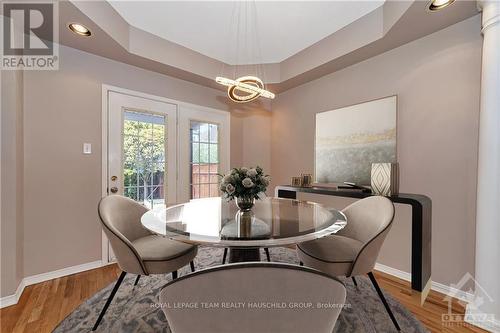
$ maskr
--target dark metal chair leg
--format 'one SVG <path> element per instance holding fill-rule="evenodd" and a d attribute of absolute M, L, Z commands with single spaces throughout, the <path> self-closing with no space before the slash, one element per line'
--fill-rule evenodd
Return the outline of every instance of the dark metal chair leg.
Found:
<path fill-rule="evenodd" d="M 108 298 L 99 316 L 92 329 L 92 331 L 95 331 L 99 325 L 110 304 L 114 297 L 124 278 L 126 274 L 126 272 L 122 272 L 117 281 Z"/>
<path fill-rule="evenodd" d="M 264 248 L 265 254 L 266 252 L 267 261 L 270 262 L 271 262 L 269 249 L 268 248 Z"/>
<path fill-rule="evenodd" d="M 138 275 L 136 278 L 134 285 L 135 287 L 137 285 L 141 276 L 142 275 Z"/>
<path fill-rule="evenodd" d="M 228 249 L 226 248 L 225 247 L 223 257 L 222 264 L 225 264 L 226 258 L 228 253 Z"/>
<path fill-rule="evenodd" d="M 190 263 L 190 267 L 192 272 L 195 272 L 195 268 L 194 263 L 192 260 Z"/>
<path fill-rule="evenodd" d="M 371 281 L 377 292 L 379 297 L 384 305 L 386 310 L 388 313 L 394 325 L 399 332 L 401 330 L 399 325 L 396 319 L 391 310 L 389 305 L 386 300 L 376 280 L 372 272 L 369 272 L 368 275 Z"/>
<path fill-rule="evenodd" d="M 352 280 L 355 286 L 357 287 L 358 285 L 356 280 L 354 276 L 352 276 Z"/>
<path fill-rule="evenodd" d="M 177 279 L 178 275 L 177 271 L 174 271 L 170 274 L 172 274 L 172 278 L 173 280 Z"/>

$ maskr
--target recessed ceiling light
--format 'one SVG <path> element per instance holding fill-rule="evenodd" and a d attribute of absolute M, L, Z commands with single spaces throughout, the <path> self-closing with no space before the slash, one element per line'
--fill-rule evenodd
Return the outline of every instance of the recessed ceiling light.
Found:
<path fill-rule="evenodd" d="M 79 35 L 84 36 L 90 36 L 91 34 L 90 30 L 88 28 L 81 24 L 77 23 L 72 23 L 68 26 L 71 31 Z"/>
<path fill-rule="evenodd" d="M 428 9 L 431 11 L 437 11 L 442 9 L 448 6 L 454 2 L 456 0 L 431 0 L 428 5 Z"/>

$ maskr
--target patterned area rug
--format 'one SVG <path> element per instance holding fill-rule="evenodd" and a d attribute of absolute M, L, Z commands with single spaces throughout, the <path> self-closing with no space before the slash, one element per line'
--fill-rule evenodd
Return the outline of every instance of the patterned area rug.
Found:
<path fill-rule="evenodd" d="M 133 286 L 136 275 L 131 274 L 126 277 L 98 328 L 98 332 L 171 332 L 162 310 L 153 305 L 157 303 L 160 290 L 171 277 L 163 275 L 142 276 L 137 286 Z M 357 277 L 358 287 L 354 286 L 351 279 L 344 280 L 347 290 L 347 307 L 343 309 L 333 332 L 396 332 L 394 327 L 383 305 L 372 286 L 368 278 Z M 81 305 L 60 323 L 54 332 L 89 332 L 113 287 L 114 282 L 89 299 Z M 401 327 L 402 332 L 428 332 L 421 323 L 407 310 L 395 300 L 386 294 L 389 303 Z M 222 259 L 222 250 L 213 248 L 201 247 L 195 260 L 196 269 L 204 268 L 219 265 Z M 287 248 L 271 248 L 270 252 L 272 261 L 299 264 L 295 251 Z M 189 274 L 189 267 L 185 267 L 179 271 L 180 275 Z M 261 257 L 266 258 L 262 253 Z"/>

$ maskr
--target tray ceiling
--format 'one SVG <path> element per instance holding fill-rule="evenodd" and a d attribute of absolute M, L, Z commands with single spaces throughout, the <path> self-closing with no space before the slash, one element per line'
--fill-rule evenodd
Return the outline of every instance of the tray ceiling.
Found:
<path fill-rule="evenodd" d="M 254 2 L 250 1 L 233 2 L 229 1 L 118 1 L 109 1 L 113 7 L 130 25 L 220 61 L 232 64 L 278 63 L 319 41 L 383 5 L 384 0 L 362 1 L 261 1 Z"/>

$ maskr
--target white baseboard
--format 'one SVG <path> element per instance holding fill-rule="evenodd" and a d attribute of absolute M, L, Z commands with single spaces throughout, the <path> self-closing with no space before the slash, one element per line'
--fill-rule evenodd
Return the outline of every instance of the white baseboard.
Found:
<path fill-rule="evenodd" d="M 375 266 L 375 270 L 391 275 L 406 281 L 411 281 L 411 274 L 385 265 L 376 262 Z"/>
<path fill-rule="evenodd" d="M 25 288 L 24 279 L 22 279 L 17 288 L 15 293 L 11 295 L 0 298 L 0 308 L 6 307 L 17 304 Z"/>
<path fill-rule="evenodd" d="M 96 261 L 78 265 L 69 267 L 61 269 L 54 271 L 43 273 L 23 278 L 14 294 L 0 298 L 0 308 L 1 308 L 17 304 L 23 292 L 25 287 L 42 282 L 74 274 L 93 269 L 103 266 L 101 260 Z"/>
<path fill-rule="evenodd" d="M 451 296 L 452 297 L 463 301 L 467 301 L 473 298 L 473 294 L 468 293 L 446 285 L 433 281 L 432 280 L 431 289 L 432 290 L 439 292 L 447 296 Z M 399 278 L 406 281 L 411 281 L 411 274 L 376 262 L 375 269 L 382 272 Z"/>
<path fill-rule="evenodd" d="M 495 319 L 487 320 L 489 321 L 482 320 L 481 321 L 479 317 L 476 321 L 473 313 L 471 313 L 470 309 L 467 305 L 464 320 L 464 321 L 469 324 L 476 326 L 490 332 L 495 333 L 500 333 L 500 320 Z"/>
<path fill-rule="evenodd" d="M 26 277 L 23 280 L 26 286 L 46 281 L 65 276 L 93 269 L 98 268 L 102 266 L 102 260 L 91 262 L 79 265 L 69 267 L 61 269 L 54 271 L 48 272 Z"/>

